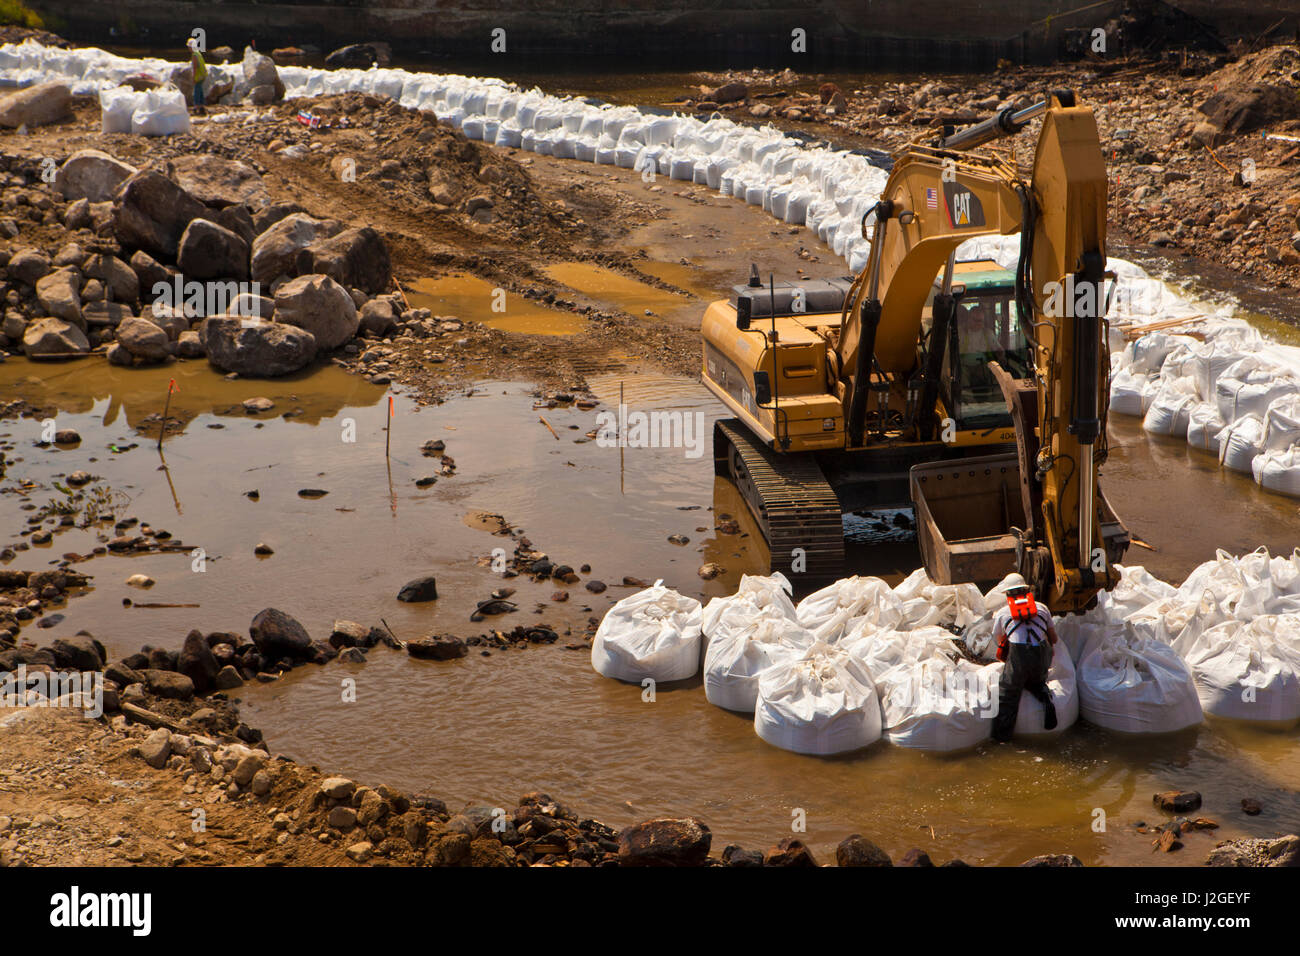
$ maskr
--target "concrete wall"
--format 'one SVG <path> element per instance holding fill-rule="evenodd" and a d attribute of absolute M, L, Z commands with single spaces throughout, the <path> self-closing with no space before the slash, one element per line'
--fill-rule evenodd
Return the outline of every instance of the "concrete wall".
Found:
<path fill-rule="evenodd" d="M 917 66 L 960 69 L 992 65 L 998 57 L 1016 58 L 1053 49 L 1057 33 L 1066 26 L 1092 27 L 1101 24 L 1114 6 L 1086 0 L 712 0 L 706 4 L 685 0 L 350 0 L 267 3 L 248 0 L 93 0 L 27 0 L 31 6 L 58 18 L 57 30 L 77 42 L 180 47 L 194 26 L 207 29 L 209 47 L 228 44 L 238 49 L 252 37 L 263 51 L 279 46 L 313 44 L 326 50 L 363 39 L 387 39 L 397 51 L 466 63 L 489 64 L 504 57 L 562 69 L 615 56 L 625 68 L 658 69 L 673 66 L 749 66 L 763 64 L 808 69 Z M 1282 16 L 1296 21 L 1296 0 L 1174 0 L 1187 10 L 1230 32 L 1261 31 Z M 807 55 L 791 53 L 791 30 L 807 31 Z M 491 30 L 506 29 L 506 54 L 490 52 Z"/>

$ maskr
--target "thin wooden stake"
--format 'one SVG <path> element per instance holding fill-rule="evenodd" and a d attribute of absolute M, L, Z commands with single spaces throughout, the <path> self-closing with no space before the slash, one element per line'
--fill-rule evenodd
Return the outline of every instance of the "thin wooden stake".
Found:
<path fill-rule="evenodd" d="M 560 437 L 556 431 L 544 417 L 539 416 L 539 421 L 546 426 L 556 440 L 559 441 Z"/>
<path fill-rule="evenodd" d="M 386 426 L 386 434 L 385 457 L 389 458 L 391 435 L 391 429 L 394 416 L 394 401 L 391 395 L 388 397 L 389 413 L 388 422 Z"/>
<path fill-rule="evenodd" d="M 175 380 L 171 379 L 169 382 L 162 419 L 160 426 L 160 432 L 157 444 L 157 448 L 161 452 L 168 418 L 171 394 L 175 388 Z"/>

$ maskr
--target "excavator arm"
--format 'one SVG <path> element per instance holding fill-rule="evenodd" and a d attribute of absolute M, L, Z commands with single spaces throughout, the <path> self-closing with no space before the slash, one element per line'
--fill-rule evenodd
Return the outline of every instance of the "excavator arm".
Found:
<path fill-rule="evenodd" d="M 1017 314 L 1033 356 L 1033 378 L 1018 380 L 991 362 L 1016 426 L 1018 482 L 1026 528 L 1014 528 L 1018 568 L 1055 610 L 1081 610 L 1119 579 L 1114 567 L 1129 539 L 1097 488 L 1097 470 L 1105 455 L 1105 412 L 1108 402 L 1109 363 L 1104 324 L 1104 295 L 1107 180 L 1095 119 L 1090 108 L 1075 106 L 1071 93 L 1055 93 L 1042 103 L 1016 114 L 1010 111 L 928 146 L 912 145 L 897 160 L 880 200 L 864 220 L 864 233 L 873 218 L 871 257 L 847 297 L 836 351 L 848 412 L 849 447 L 862 442 L 862 410 L 872 375 L 899 378 L 920 373 L 923 409 L 933 408 L 935 383 L 953 310 L 952 261 L 958 245 L 974 237 L 1021 233 L 1021 254 L 1016 273 Z M 1043 118 L 1029 182 L 1023 181 L 1015 167 L 997 156 L 965 150 L 1018 131 L 1039 114 Z M 934 300 L 926 367 L 917 368 L 923 309 L 941 269 L 946 277 Z M 928 570 L 935 576 L 936 555 L 923 545 Z M 928 440 L 933 426 L 920 416 L 920 440 Z"/>

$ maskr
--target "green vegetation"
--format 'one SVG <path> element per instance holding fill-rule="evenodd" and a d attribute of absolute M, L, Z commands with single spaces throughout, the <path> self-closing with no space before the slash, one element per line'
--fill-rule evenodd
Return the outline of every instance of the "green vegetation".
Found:
<path fill-rule="evenodd" d="M 0 0 L 0 25 L 17 25 L 32 29 L 44 29 L 46 25 L 42 17 L 19 0 Z"/>

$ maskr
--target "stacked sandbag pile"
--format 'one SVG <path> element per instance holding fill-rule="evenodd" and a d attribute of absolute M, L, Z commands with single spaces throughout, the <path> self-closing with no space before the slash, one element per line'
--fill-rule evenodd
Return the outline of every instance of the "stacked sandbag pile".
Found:
<path fill-rule="evenodd" d="M 713 598 L 702 612 L 702 629 L 706 645 L 704 668 L 705 695 L 709 702 L 725 709 L 747 713 L 754 711 L 760 675 L 773 666 L 801 657 L 815 641 L 813 633 L 800 624 L 790 597 L 791 585 L 779 572 L 768 577 L 743 575 L 736 595 Z"/>

